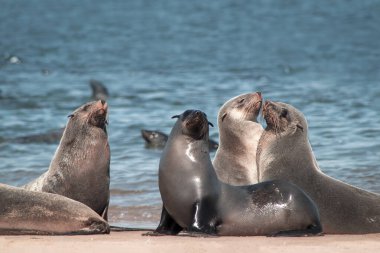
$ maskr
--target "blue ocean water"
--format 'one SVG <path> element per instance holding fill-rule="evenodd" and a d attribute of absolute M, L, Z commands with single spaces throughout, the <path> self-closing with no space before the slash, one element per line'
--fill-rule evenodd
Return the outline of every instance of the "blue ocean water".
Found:
<path fill-rule="evenodd" d="M 139 129 L 157 129 L 168 133 L 174 122 L 170 117 L 191 108 L 204 110 L 215 125 L 218 108 L 228 99 L 244 92 L 261 91 L 265 99 L 289 103 L 300 109 L 308 118 L 310 138 L 316 157 L 322 170 L 329 175 L 359 187 L 380 193 L 380 25 L 380 1 L 371 0 L 363 1 L 344 0 L 330 1 L 275 0 L 249 1 L 222 0 L 218 1 L 144 1 L 0 0 L 0 140 L 0 182 L 18 186 L 35 178 L 46 170 L 58 144 L 34 143 L 26 144 L 3 141 L 7 138 L 47 132 L 63 127 L 71 111 L 90 99 L 89 79 L 101 80 L 109 89 L 109 140 L 111 148 L 111 196 L 110 221 L 114 224 L 145 227 L 153 227 L 158 223 L 161 205 L 157 182 L 157 171 L 161 150 L 145 148 Z M 218 140 L 218 132 L 216 127 L 211 130 L 211 137 Z"/>

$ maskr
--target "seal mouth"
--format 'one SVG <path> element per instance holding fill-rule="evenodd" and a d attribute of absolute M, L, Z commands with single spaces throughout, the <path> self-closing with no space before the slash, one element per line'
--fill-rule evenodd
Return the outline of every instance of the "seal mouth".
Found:
<path fill-rule="evenodd" d="M 266 129 L 270 131 L 274 131 L 275 133 L 279 133 L 283 131 L 284 131 L 284 123 L 281 118 L 278 112 L 278 106 L 273 102 L 269 100 L 267 100 L 264 104 L 262 114 L 267 124 L 267 128 Z"/>
<path fill-rule="evenodd" d="M 247 105 L 247 106 L 244 107 L 245 113 L 245 118 L 251 121 L 256 122 L 262 106 L 263 101 L 262 94 L 261 92 L 257 92 L 249 96 L 248 97 L 249 101 Z"/>
<path fill-rule="evenodd" d="M 95 105 L 95 109 L 94 113 L 90 116 L 91 120 L 91 123 L 96 126 L 101 128 L 105 128 L 105 125 L 108 125 L 108 105 L 106 101 L 104 100 L 98 100 Z"/>

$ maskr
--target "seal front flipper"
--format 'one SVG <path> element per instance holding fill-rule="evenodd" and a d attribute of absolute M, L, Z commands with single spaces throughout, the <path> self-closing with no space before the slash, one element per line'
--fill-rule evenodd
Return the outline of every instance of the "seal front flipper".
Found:
<path fill-rule="evenodd" d="M 175 221 L 170 215 L 167 211 L 165 207 L 163 205 L 162 212 L 160 222 L 157 228 L 152 232 L 149 232 L 142 235 L 147 236 L 153 236 L 172 235 L 177 235 L 181 230 L 182 232 L 183 228 L 175 222 Z"/>
<path fill-rule="evenodd" d="M 215 206 L 211 199 L 206 198 L 201 201 L 194 203 L 193 208 L 193 220 L 191 226 L 187 230 L 188 235 L 198 237 L 211 236 L 216 235 L 216 225 L 215 210 Z"/>

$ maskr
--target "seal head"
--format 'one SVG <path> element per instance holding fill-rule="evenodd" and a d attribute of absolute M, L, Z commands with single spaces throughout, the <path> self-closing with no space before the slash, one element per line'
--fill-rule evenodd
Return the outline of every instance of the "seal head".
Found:
<path fill-rule="evenodd" d="M 233 185 L 245 185 L 258 183 L 256 161 L 256 152 L 258 143 L 261 135 L 264 130 L 262 126 L 256 121 L 262 105 L 262 96 L 260 92 L 254 92 L 240 95 L 231 99 L 224 104 L 221 108 L 218 115 L 218 124 L 220 135 L 220 144 L 213 161 L 213 164 L 219 179 L 223 182 Z"/>

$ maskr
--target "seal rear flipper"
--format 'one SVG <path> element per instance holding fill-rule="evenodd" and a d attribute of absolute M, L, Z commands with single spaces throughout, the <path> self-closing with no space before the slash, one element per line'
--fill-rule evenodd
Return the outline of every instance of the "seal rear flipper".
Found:
<path fill-rule="evenodd" d="M 170 215 L 167 211 L 165 207 L 163 205 L 162 212 L 160 222 L 158 226 L 154 231 L 143 234 L 145 236 L 152 236 L 171 235 L 176 235 L 181 231 L 184 229 L 179 225 L 176 222 Z"/>

